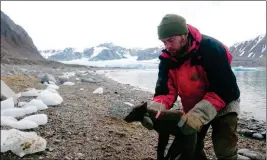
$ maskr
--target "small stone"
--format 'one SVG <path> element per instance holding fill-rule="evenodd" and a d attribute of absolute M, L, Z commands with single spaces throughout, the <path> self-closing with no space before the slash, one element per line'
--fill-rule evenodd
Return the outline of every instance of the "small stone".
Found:
<path fill-rule="evenodd" d="M 64 159 L 67 160 L 71 160 L 71 158 L 67 156 L 65 156 Z"/>
<path fill-rule="evenodd" d="M 56 143 L 60 143 L 62 141 L 58 139 L 54 139 L 55 144 Z"/>
<path fill-rule="evenodd" d="M 54 148 L 49 148 L 47 149 L 51 152 L 54 151 Z"/>
<path fill-rule="evenodd" d="M 81 153 L 77 153 L 78 158 L 80 158 L 84 156 L 85 155 Z"/>
<path fill-rule="evenodd" d="M 264 136 L 262 134 L 258 133 L 254 133 L 252 136 L 253 138 L 261 140 L 262 139 L 264 139 Z"/>

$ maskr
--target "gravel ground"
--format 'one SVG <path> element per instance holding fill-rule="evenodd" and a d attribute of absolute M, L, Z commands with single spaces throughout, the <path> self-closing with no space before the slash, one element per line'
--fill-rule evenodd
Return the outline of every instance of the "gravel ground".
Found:
<path fill-rule="evenodd" d="M 72 86 L 59 85 L 59 93 L 63 98 L 63 103 L 57 106 L 50 107 L 46 110 L 38 112 L 48 114 L 48 123 L 33 130 L 47 140 L 47 148 L 45 151 L 25 156 L 20 158 L 11 152 L 1 153 L 1 159 L 89 159 L 112 159 L 133 160 L 140 159 L 144 160 L 156 158 L 157 133 L 154 131 L 149 131 L 143 127 L 138 123 L 129 124 L 125 123 L 122 119 L 129 111 L 131 107 L 123 102 L 128 102 L 135 104 L 152 99 L 152 94 L 148 92 L 142 91 L 129 85 L 120 84 L 102 75 L 95 75 L 96 68 L 81 67 L 75 66 L 47 67 L 35 65 L 18 65 L 14 67 L 13 65 L 3 64 L 1 67 L 1 79 L 5 81 L 16 93 L 22 92 L 29 88 L 43 89 L 46 87 L 39 82 L 40 75 L 47 73 L 54 75 L 56 79 L 65 72 L 73 72 L 78 73 L 68 80 L 76 84 Z M 239 148 L 246 148 L 255 150 L 265 155 L 266 151 L 266 145 L 265 140 L 256 140 L 239 135 Z M 257 124 L 259 132 L 265 130 L 265 124 L 261 124 L 257 123 L 253 120 L 249 120 L 240 119 L 239 130 L 249 128 Z M 214 155 L 209 131 L 206 137 L 205 146 L 207 154 L 210 159 L 215 159 Z M 93 91 L 99 87 L 103 87 L 105 93 L 101 94 L 93 94 Z M 96 81 L 95 83 L 81 82 L 82 78 L 92 78 Z M 29 101 L 36 97 L 20 98 L 19 101 Z M 79 71 L 86 71 L 83 76 Z M 80 77 L 80 81 L 75 79 Z"/>

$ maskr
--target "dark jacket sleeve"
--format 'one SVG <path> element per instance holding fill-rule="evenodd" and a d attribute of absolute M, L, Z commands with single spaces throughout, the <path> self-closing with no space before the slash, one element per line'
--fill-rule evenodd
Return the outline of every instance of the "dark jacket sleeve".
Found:
<path fill-rule="evenodd" d="M 231 68 L 231 55 L 229 51 L 223 44 L 218 41 L 214 39 L 208 39 L 205 48 L 206 46 L 206 52 L 203 52 L 202 61 L 204 69 L 205 68 L 209 85 L 208 91 L 204 97 L 204 99 L 205 99 L 212 103 L 215 107 L 217 111 L 218 111 L 223 108 L 230 102 L 239 98 L 240 94 L 240 93 L 236 80 L 236 78 Z"/>

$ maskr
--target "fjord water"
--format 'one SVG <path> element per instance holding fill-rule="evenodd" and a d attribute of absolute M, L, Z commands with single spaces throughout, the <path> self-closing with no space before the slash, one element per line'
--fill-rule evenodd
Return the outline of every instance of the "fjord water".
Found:
<path fill-rule="evenodd" d="M 233 68 L 241 93 L 241 117 L 254 118 L 260 120 L 266 121 L 266 68 L 251 69 L 247 69 Z M 144 70 L 138 69 L 133 70 L 133 69 L 125 70 L 117 70 L 109 71 L 105 74 L 109 77 L 121 83 L 128 84 L 135 86 L 147 91 L 154 93 L 154 88 L 156 83 L 158 71 L 155 69 Z"/>

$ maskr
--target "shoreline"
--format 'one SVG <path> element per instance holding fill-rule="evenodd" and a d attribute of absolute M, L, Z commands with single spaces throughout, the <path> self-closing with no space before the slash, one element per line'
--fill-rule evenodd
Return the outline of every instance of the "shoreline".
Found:
<path fill-rule="evenodd" d="M 154 90 L 149 88 L 143 87 L 136 85 L 131 84 L 124 82 L 121 81 L 113 76 L 112 77 L 112 72 L 117 72 L 115 71 L 119 70 L 120 73 L 121 71 L 126 72 L 130 70 L 135 70 L 140 72 L 144 72 L 153 70 L 154 71 L 158 69 L 145 69 L 140 71 L 140 69 L 114 69 L 115 70 L 109 69 L 105 69 L 107 70 L 101 69 L 103 70 L 97 70 L 96 73 L 100 75 L 103 75 L 112 80 L 118 83 L 126 85 L 129 85 L 133 87 L 137 90 L 148 92 L 152 94 L 153 94 Z M 241 112 L 239 116 L 240 118 L 246 120 L 247 122 L 250 118 L 251 119 L 258 121 L 260 123 L 266 123 L 266 119 L 264 118 L 259 118 L 255 116 L 258 114 L 254 113 L 254 115 L 252 112 L 244 111 L 239 111 Z M 179 102 L 181 101 L 177 100 L 178 103 L 181 103 Z M 241 107 L 242 109 L 242 106 Z M 266 113 L 266 110 L 265 111 Z"/>
<path fill-rule="evenodd" d="M 3 65 L 1 71 L 1 75 L 7 75 L 7 73 L 12 72 L 9 78 L 12 79 L 8 84 L 18 84 L 19 87 L 12 85 L 11 88 L 17 92 L 21 92 L 30 87 L 38 89 L 39 83 L 30 83 L 25 87 L 15 79 L 10 78 L 15 75 L 21 74 L 28 78 L 30 74 L 37 79 L 39 74 L 43 74 L 48 73 L 54 75 L 56 79 L 65 72 L 75 72 L 76 76 L 70 77 L 70 82 L 75 82 L 75 86 L 69 86 L 59 85 L 59 93 L 63 98 L 63 103 L 55 107 L 50 107 L 46 110 L 41 112 L 48 115 L 48 119 L 49 123 L 34 130 L 48 141 L 47 147 L 48 149 L 42 152 L 25 156 L 25 158 L 40 159 L 73 159 L 76 157 L 98 159 L 155 159 L 156 153 L 157 133 L 154 131 L 148 131 L 139 124 L 126 124 L 122 119 L 129 111 L 132 107 L 123 102 L 128 102 L 132 104 L 137 104 L 143 101 L 148 101 L 152 97 L 152 93 L 140 90 L 136 90 L 134 86 L 123 84 L 108 78 L 104 75 L 99 75 L 95 73 L 99 68 L 77 67 L 64 66 L 63 68 L 55 68 L 39 66 L 23 65 L 14 69 L 12 65 L 10 66 Z M 250 136 L 245 137 L 239 134 L 239 149 L 244 148 L 252 149 L 265 155 L 266 151 L 266 147 L 265 138 L 261 140 L 252 139 L 249 130 L 248 133 Z M 238 126 L 239 133 L 243 128 L 244 135 L 244 129 L 259 131 L 265 129 L 265 123 L 263 124 L 254 120 L 248 121 L 241 118 Z M 210 136 L 211 132 L 209 131 L 205 140 L 205 148 L 209 158 L 214 159 L 214 155 Z M 6 159 L 21 159 L 10 152 L 5 153 L 1 153 L 1 158 Z M 97 87 L 103 87 L 105 93 L 101 94 L 92 94 Z M 76 80 L 77 77 L 86 79 L 91 78 L 95 80 L 93 83 Z M 86 75 L 78 72 L 84 70 Z M 80 88 L 84 89 L 82 92 Z"/>

